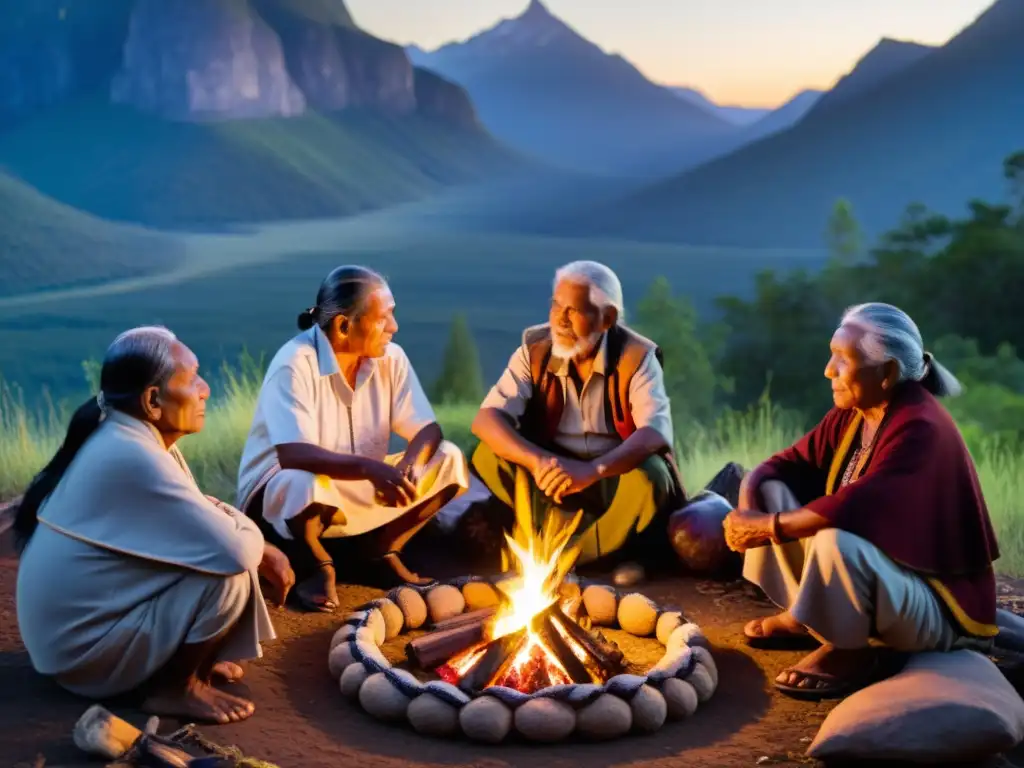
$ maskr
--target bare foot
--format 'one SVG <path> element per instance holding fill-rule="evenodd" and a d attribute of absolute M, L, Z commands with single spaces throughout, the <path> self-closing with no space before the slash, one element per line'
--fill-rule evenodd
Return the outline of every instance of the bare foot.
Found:
<path fill-rule="evenodd" d="M 808 635 L 807 629 L 789 614 L 787 610 L 778 614 L 753 620 L 744 627 L 744 634 L 749 638 L 760 638 L 767 639 L 779 637 L 791 637 Z"/>
<path fill-rule="evenodd" d="M 899 655 L 884 648 L 870 647 L 859 649 L 838 649 L 830 645 L 824 645 L 805 657 L 795 665 L 784 670 L 776 677 L 776 683 L 786 692 L 796 693 L 805 692 L 821 698 L 841 697 L 883 678 L 890 671 L 894 671 Z"/>
<path fill-rule="evenodd" d="M 229 683 L 235 683 L 242 679 L 244 675 L 244 669 L 239 665 L 230 661 L 222 661 L 215 664 L 211 671 L 211 677 L 218 677 Z"/>
<path fill-rule="evenodd" d="M 254 713 L 255 707 L 251 701 L 220 691 L 206 683 L 194 679 L 185 690 L 176 693 L 168 692 L 155 694 L 147 698 L 142 706 L 143 712 L 164 717 L 174 717 L 189 721 L 222 724 L 245 720 Z"/>

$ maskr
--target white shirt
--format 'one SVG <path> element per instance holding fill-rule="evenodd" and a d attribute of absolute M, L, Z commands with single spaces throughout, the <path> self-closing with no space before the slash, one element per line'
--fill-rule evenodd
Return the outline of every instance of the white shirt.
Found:
<path fill-rule="evenodd" d="M 550 364 L 563 389 L 564 407 L 554 442 L 559 447 L 577 456 L 590 459 L 604 454 L 622 443 L 620 436 L 609 428 L 605 413 L 605 381 L 607 361 L 607 333 L 601 340 L 590 377 L 579 392 L 573 378 L 569 374 L 569 360 L 553 357 Z M 630 412 L 637 429 L 648 427 L 656 429 L 671 446 L 674 440 L 669 399 L 665 390 L 663 372 L 652 349 L 639 366 L 629 385 L 629 400 Z M 522 417 L 533 391 L 533 386 L 528 347 L 524 343 L 513 354 L 504 373 L 485 398 L 481 408 L 498 408 L 517 420 Z"/>
<path fill-rule="evenodd" d="M 337 453 L 359 455 L 381 461 L 385 459 L 391 434 L 410 440 L 424 427 L 436 421 L 436 417 L 405 352 L 397 344 L 389 343 L 383 357 L 363 360 L 357 375 L 355 387 L 351 388 L 339 369 L 335 355 L 324 333 L 315 327 L 296 336 L 279 350 L 269 365 L 258 399 L 251 428 L 244 448 L 239 471 L 238 507 L 244 510 L 252 497 L 280 467 L 275 446 L 290 443 L 309 443 Z"/>

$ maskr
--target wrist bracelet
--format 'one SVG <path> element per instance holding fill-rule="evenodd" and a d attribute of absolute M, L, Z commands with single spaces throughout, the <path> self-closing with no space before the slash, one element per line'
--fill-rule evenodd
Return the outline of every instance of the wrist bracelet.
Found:
<path fill-rule="evenodd" d="M 781 512 L 777 511 L 772 513 L 771 526 L 771 534 L 770 532 L 771 539 L 774 544 L 781 544 L 785 542 L 780 529 L 780 518 Z"/>

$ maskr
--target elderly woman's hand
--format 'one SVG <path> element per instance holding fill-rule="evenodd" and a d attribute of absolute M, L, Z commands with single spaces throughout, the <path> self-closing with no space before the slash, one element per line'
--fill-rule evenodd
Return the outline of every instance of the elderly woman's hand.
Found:
<path fill-rule="evenodd" d="M 765 545 L 771 541 L 771 515 L 765 513 L 758 510 L 740 510 L 734 509 L 726 517 L 723 524 L 726 542 L 731 550 L 742 553 L 749 549 Z"/>
<path fill-rule="evenodd" d="M 283 606 L 291 589 L 295 583 L 295 575 L 288 558 L 280 549 L 269 543 L 265 543 L 263 559 L 259 567 L 259 573 L 264 578 L 275 588 L 278 605 Z"/>

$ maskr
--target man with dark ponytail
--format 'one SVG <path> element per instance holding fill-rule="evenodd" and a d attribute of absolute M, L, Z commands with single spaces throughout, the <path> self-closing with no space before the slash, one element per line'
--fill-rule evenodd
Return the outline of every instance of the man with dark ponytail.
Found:
<path fill-rule="evenodd" d="M 239 507 L 263 521 L 264 534 L 287 552 L 301 580 L 294 594 L 308 610 L 330 612 L 338 607 L 334 561 L 323 540 L 372 535 L 368 547 L 385 580 L 425 584 L 431 581 L 409 570 L 399 557 L 403 547 L 442 507 L 469 487 L 467 462 L 457 447 L 445 441 L 432 409 L 405 352 L 391 340 L 398 329 L 394 298 L 384 278 L 361 266 L 341 266 L 332 271 L 321 284 L 315 304 L 298 316 L 300 333 L 278 351 L 265 376 L 239 470 Z M 388 455 L 388 443 L 393 433 L 409 442 L 404 453 Z"/>
<path fill-rule="evenodd" d="M 265 543 L 256 525 L 237 510 L 201 493 L 176 444 L 181 437 L 202 430 L 209 390 L 193 353 L 167 329 L 149 326 L 122 333 L 108 349 L 102 367 L 99 393 L 74 413 L 62 446 L 25 492 L 13 526 L 21 554 L 17 585 L 17 609 L 20 632 L 35 669 L 76 694 L 99 699 L 132 692 L 140 694 L 143 709 L 154 714 L 222 724 L 245 719 L 255 711 L 252 702 L 214 688 L 215 679 L 238 679 L 244 672 L 236 662 L 261 656 L 260 642 L 276 637 L 259 587 L 260 574 L 286 594 L 294 578 L 284 554 Z"/>

